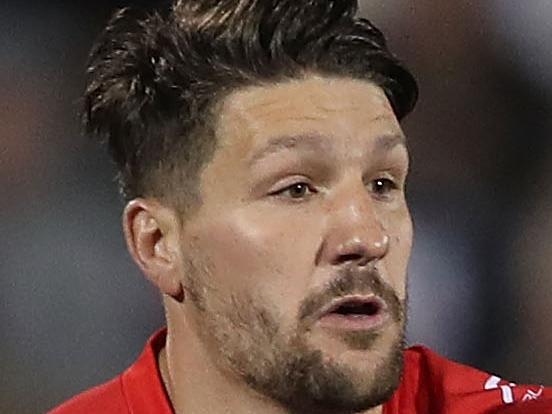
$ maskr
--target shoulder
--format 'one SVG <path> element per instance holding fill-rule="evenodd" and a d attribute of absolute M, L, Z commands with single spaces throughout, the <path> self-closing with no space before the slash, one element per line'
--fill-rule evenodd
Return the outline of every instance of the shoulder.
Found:
<path fill-rule="evenodd" d="M 90 389 L 72 398 L 56 408 L 50 411 L 49 414 L 75 414 L 97 412 L 107 414 L 125 414 L 129 412 L 124 396 L 121 375 L 110 381 Z"/>
<path fill-rule="evenodd" d="M 407 368 L 413 369 L 421 376 L 420 380 L 437 381 L 445 386 L 451 391 L 468 386 L 478 387 L 491 376 L 485 372 L 464 364 L 445 358 L 434 351 L 424 346 L 416 345 L 407 349 L 405 353 L 405 363 Z"/>
<path fill-rule="evenodd" d="M 523 385 L 508 381 L 500 377 L 448 359 L 423 346 L 415 346 L 408 349 L 405 353 L 405 366 L 403 378 L 399 391 L 408 397 L 411 402 L 419 407 L 425 407 L 426 412 L 446 412 L 451 414 L 500 412 L 507 407 L 520 406 L 527 408 L 532 405 L 525 405 L 531 401 L 538 400 L 541 407 L 552 398 L 552 389 L 538 385 Z M 549 411 L 542 411 L 543 414 Z"/>
<path fill-rule="evenodd" d="M 550 399 L 542 400 L 538 400 L 527 402 L 521 405 L 517 404 L 509 405 L 491 413 L 492 414 L 552 414 L 552 398 Z"/>
<path fill-rule="evenodd" d="M 172 414 L 172 408 L 164 387 L 157 365 L 157 355 L 165 344 L 166 329 L 161 329 L 150 337 L 142 353 L 135 362 L 120 375 L 110 381 L 86 391 L 76 396 L 49 412 L 49 414 L 64 414 L 97 413 L 108 414 L 149 413 L 154 412 Z"/>

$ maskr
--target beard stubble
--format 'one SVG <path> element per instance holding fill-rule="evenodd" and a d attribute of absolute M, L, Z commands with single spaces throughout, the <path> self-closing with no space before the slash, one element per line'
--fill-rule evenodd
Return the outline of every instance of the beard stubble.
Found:
<path fill-rule="evenodd" d="M 257 392 L 276 401 L 293 413 L 358 413 L 380 405 L 389 399 L 399 384 L 403 366 L 404 338 L 404 328 L 406 321 L 405 302 L 401 302 L 391 287 L 387 285 L 373 268 L 362 270 L 345 269 L 321 291 L 310 295 L 301 303 L 296 326 L 289 332 L 284 332 L 273 311 L 250 293 L 238 292 L 223 296 L 193 265 L 185 287 L 198 312 L 198 326 L 202 327 L 200 337 L 211 346 L 215 354 L 213 358 L 216 365 L 224 372 L 240 379 Z M 325 358 L 323 350 L 309 345 L 306 338 L 314 322 L 313 315 L 333 298 L 349 294 L 377 294 L 387 303 L 392 321 L 398 333 L 388 348 L 375 350 L 379 358 L 368 372 L 360 372 L 354 367 Z M 338 335 L 349 349 L 370 352 L 383 333 L 378 331 L 361 332 L 343 332 Z"/>

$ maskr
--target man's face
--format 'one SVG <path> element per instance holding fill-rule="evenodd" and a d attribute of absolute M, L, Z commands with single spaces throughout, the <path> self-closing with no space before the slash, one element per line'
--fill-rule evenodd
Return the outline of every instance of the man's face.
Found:
<path fill-rule="evenodd" d="M 398 383 L 401 372 L 406 293 L 406 270 L 412 242 L 412 225 L 403 190 L 408 169 L 408 155 L 400 126 L 382 89 L 359 80 L 312 77 L 301 80 L 237 90 L 223 101 L 216 133 L 220 145 L 199 179 L 203 205 L 183 229 L 181 243 L 184 265 L 183 283 L 188 292 L 187 315 L 220 372 L 246 382 L 250 387 L 296 409 L 336 408 L 360 410 L 376 406 L 388 399 Z M 341 298 L 342 307 L 330 309 Z"/>

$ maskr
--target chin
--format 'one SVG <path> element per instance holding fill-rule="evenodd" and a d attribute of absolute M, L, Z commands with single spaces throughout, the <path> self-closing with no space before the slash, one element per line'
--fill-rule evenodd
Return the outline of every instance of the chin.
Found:
<path fill-rule="evenodd" d="M 362 365 L 372 366 L 378 365 L 378 361 L 384 361 L 394 354 L 404 350 L 404 337 L 403 330 L 399 323 L 393 323 L 376 330 L 337 330 L 319 329 L 319 332 L 313 332 L 311 339 L 311 344 L 315 349 L 319 349 L 325 357 L 334 362 L 345 364 L 351 363 L 357 366 Z"/>
<path fill-rule="evenodd" d="M 325 373 L 317 378 L 321 379 L 314 389 L 325 391 L 318 394 L 313 393 L 315 404 L 319 408 L 332 409 L 345 412 L 361 412 L 378 406 L 390 399 L 399 385 L 403 368 L 403 348 L 402 341 L 398 340 L 388 342 L 387 338 L 378 338 L 369 349 L 346 348 L 341 352 L 331 352 L 320 348 L 322 359 L 322 367 L 318 373 Z M 309 411 L 305 412 L 318 412 L 317 410 Z"/>
<path fill-rule="evenodd" d="M 403 345 L 400 324 L 389 324 L 383 329 L 376 331 L 356 333 L 323 329 L 317 325 L 303 335 L 296 336 L 292 342 L 273 342 L 270 347 L 271 356 L 266 359 L 265 369 L 259 370 L 258 364 L 253 367 L 246 379 L 250 386 L 297 412 L 331 412 L 331 410 L 345 412 L 361 412 L 377 406 L 389 399 L 399 384 L 402 368 Z"/>

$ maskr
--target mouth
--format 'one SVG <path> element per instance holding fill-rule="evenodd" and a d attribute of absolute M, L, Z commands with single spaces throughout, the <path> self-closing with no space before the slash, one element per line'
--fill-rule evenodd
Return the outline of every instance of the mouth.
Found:
<path fill-rule="evenodd" d="M 365 296 L 356 295 L 338 298 L 322 309 L 319 315 L 317 323 L 320 327 L 337 330 L 360 331 L 377 330 L 388 320 L 389 316 L 386 303 L 383 299 L 373 295 Z"/>

